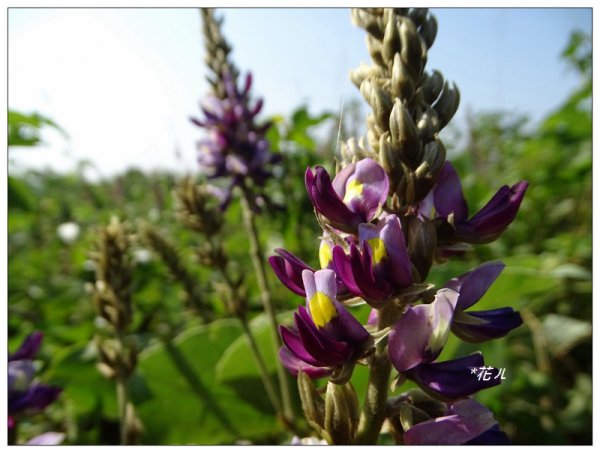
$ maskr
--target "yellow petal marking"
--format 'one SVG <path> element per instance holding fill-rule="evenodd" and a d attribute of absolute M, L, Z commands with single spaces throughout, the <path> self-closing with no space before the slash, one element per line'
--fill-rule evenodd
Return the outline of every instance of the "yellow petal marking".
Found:
<path fill-rule="evenodd" d="M 309 307 L 311 316 L 314 322 L 317 327 L 323 327 L 333 318 L 338 315 L 336 309 L 331 299 L 325 294 L 323 292 L 317 291 L 312 297 L 309 302 Z"/>
<path fill-rule="evenodd" d="M 373 264 L 377 264 L 387 257 L 387 251 L 384 243 L 381 238 L 376 237 L 367 240 L 367 241 L 371 247 L 373 259 Z"/>
<path fill-rule="evenodd" d="M 346 186 L 346 190 L 343 201 L 346 203 L 355 198 L 359 198 L 363 191 L 363 184 L 356 179 L 349 181 Z"/>
<path fill-rule="evenodd" d="M 330 246 L 326 241 L 322 241 L 320 245 L 319 252 L 319 258 L 321 269 L 326 269 L 332 261 L 332 250 Z"/>

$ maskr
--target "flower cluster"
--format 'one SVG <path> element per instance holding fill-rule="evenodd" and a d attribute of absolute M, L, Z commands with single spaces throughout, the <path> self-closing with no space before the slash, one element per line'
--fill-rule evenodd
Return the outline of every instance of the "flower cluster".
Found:
<path fill-rule="evenodd" d="M 497 427 L 490 412 L 470 399 L 475 392 L 501 383 L 499 376 L 484 381 L 471 378 L 471 369 L 484 366 L 483 356 L 480 352 L 451 360 L 439 361 L 439 356 L 451 332 L 467 342 L 476 343 L 501 337 L 522 323 L 520 315 L 510 307 L 478 311 L 470 310 L 483 296 L 505 266 L 499 262 L 489 262 L 449 281 L 434 294 L 431 285 L 424 283 L 427 274 L 418 271 L 415 261 L 418 230 L 407 228 L 415 220 L 433 225 L 440 247 L 452 247 L 460 241 L 484 242 L 498 236 L 514 219 L 527 186 L 526 182 L 517 183 L 512 189 L 502 188 L 482 210 L 467 220 L 467 209 L 457 175 L 449 163 L 445 164 L 437 182 L 422 202 L 412 207 L 390 208 L 388 201 L 389 180 L 384 169 L 373 159 L 365 158 L 345 166 L 332 180 L 325 168 L 307 169 L 305 180 L 307 192 L 324 231 L 319 251 L 320 271 L 282 248 L 268 260 L 281 282 L 293 292 L 306 298 L 306 306 L 300 306 L 294 317 L 295 328 L 281 327 L 280 331 L 284 344 L 279 355 L 286 368 L 294 375 L 302 372 L 313 378 L 328 376 L 333 383 L 343 384 L 348 381 L 356 363 L 371 365 L 376 359 L 374 343 L 388 340 L 382 356 L 390 362 L 403 379 L 410 379 L 432 398 L 448 403 L 443 415 L 412 427 L 404 433 L 406 443 L 437 442 L 465 443 Z M 354 318 L 343 301 L 361 299 L 373 308 L 366 327 Z M 498 439 L 490 434 L 476 441 Z M 431 201 L 434 208 L 427 212 L 426 205 Z M 450 433 L 465 428 L 467 433 Z"/>
<path fill-rule="evenodd" d="M 262 107 L 262 99 L 253 104 L 250 102 L 249 95 L 252 83 L 252 76 L 248 73 L 243 88 L 239 89 L 231 78 L 225 80 L 226 97 L 222 100 L 216 96 L 209 96 L 203 101 L 202 108 L 204 118 L 200 120 L 192 117 L 192 122 L 207 131 L 207 137 L 198 142 L 199 155 L 198 160 L 202 171 L 210 178 L 225 177 L 231 178 L 230 188 L 236 185 L 244 184 L 244 178 L 250 178 L 255 185 L 262 186 L 271 175 L 268 165 L 274 163 L 278 160 L 278 156 L 270 151 L 268 143 L 264 135 L 271 124 L 257 125 L 255 120 Z"/>

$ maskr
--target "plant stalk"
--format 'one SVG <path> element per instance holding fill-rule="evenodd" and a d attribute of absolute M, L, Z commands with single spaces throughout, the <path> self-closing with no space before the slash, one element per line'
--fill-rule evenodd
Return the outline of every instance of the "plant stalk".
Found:
<path fill-rule="evenodd" d="M 255 271 L 261 295 L 261 300 L 271 326 L 272 341 L 276 357 L 281 343 L 278 331 L 278 325 L 275 312 L 267 282 L 264 264 L 264 256 L 260 244 L 255 219 L 255 215 L 251 205 L 250 196 L 247 189 L 242 187 L 242 195 L 241 199 L 244 222 L 250 239 L 250 254 Z M 294 415 L 292 409 L 290 388 L 286 372 L 280 361 L 277 361 L 278 380 L 280 385 L 283 414 L 288 423 L 293 424 Z"/>
<path fill-rule="evenodd" d="M 360 445 L 376 445 L 381 429 L 386 417 L 386 407 L 391 369 L 391 363 L 387 355 L 387 341 L 381 341 L 377 345 L 370 367 L 367 391 L 354 443 Z M 379 317 L 377 327 L 378 331 L 389 326 L 394 322 L 398 312 L 397 306 L 396 308 L 391 300 L 386 307 L 379 311 Z"/>

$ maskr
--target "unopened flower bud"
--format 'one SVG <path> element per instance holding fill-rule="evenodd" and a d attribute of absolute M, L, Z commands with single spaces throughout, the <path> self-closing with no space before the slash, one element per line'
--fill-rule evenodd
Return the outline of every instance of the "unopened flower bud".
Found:
<path fill-rule="evenodd" d="M 414 84 L 402 62 L 399 53 L 395 53 L 393 60 L 391 79 L 391 93 L 394 98 L 400 98 L 409 101 L 413 98 L 415 90 Z"/>
<path fill-rule="evenodd" d="M 434 254 L 437 244 L 437 236 L 435 227 L 431 221 L 422 221 L 416 217 L 406 217 L 407 225 L 407 245 L 411 261 L 415 267 L 419 274 L 418 282 L 424 281 L 429 272 L 433 262 Z"/>
<path fill-rule="evenodd" d="M 358 426 L 359 416 L 359 408 L 356 393 L 351 383 L 340 385 L 329 382 L 327 388 L 325 399 L 325 428 L 334 445 L 347 445 L 352 442 Z"/>
<path fill-rule="evenodd" d="M 438 100 L 433 107 L 438 115 L 440 123 L 440 129 L 444 127 L 447 124 L 457 111 L 460 100 L 460 94 L 455 84 L 451 88 L 446 81 L 442 92 Z"/>
<path fill-rule="evenodd" d="M 400 55 L 402 61 L 410 72 L 413 79 L 417 80 L 421 74 L 424 66 L 425 60 L 424 44 L 422 41 L 414 24 L 410 19 L 402 18 L 400 29 L 400 35 L 402 43 L 402 49 Z"/>
<path fill-rule="evenodd" d="M 400 157 L 407 165 L 414 169 L 421 160 L 421 146 L 416 127 L 408 109 L 405 107 L 400 99 L 396 99 L 389 118 L 389 127 L 392 141 L 401 151 Z"/>
<path fill-rule="evenodd" d="M 428 9 L 429 8 L 411 8 L 409 11 L 408 15 L 413 22 L 418 27 L 422 26 L 425 22 L 427 17 Z"/>
<path fill-rule="evenodd" d="M 420 140 L 425 143 L 435 139 L 435 134 L 440 130 L 439 124 L 439 120 L 436 111 L 429 107 L 422 113 L 417 122 L 417 128 Z"/>
<path fill-rule="evenodd" d="M 382 67 L 386 67 L 386 63 L 383 57 L 382 52 L 382 46 L 381 42 L 369 34 L 366 39 L 367 41 L 367 47 L 370 55 L 373 61 L 377 64 Z"/>
<path fill-rule="evenodd" d="M 388 61 L 392 60 L 395 54 L 401 51 L 401 43 L 399 29 L 399 23 L 394 14 L 391 14 L 387 20 L 382 46 L 382 53 L 384 58 Z"/>
<path fill-rule="evenodd" d="M 311 379 L 306 373 L 299 371 L 297 381 L 303 412 L 308 422 L 319 432 L 325 427 L 325 403 L 320 395 Z"/>
<path fill-rule="evenodd" d="M 422 87 L 424 99 L 428 104 L 432 104 L 439 96 L 444 86 L 444 79 L 442 75 L 439 71 L 435 70 L 430 74 L 425 74 L 424 81 Z"/>
<path fill-rule="evenodd" d="M 435 40 L 437 33 L 437 19 L 433 16 L 429 16 L 421 27 L 419 31 L 428 49 L 432 46 Z"/>
<path fill-rule="evenodd" d="M 386 130 L 389 116 L 392 109 L 392 100 L 388 93 L 383 90 L 380 86 L 371 79 L 366 79 L 361 83 L 360 90 L 362 95 L 372 108 L 374 117 L 379 127 Z"/>

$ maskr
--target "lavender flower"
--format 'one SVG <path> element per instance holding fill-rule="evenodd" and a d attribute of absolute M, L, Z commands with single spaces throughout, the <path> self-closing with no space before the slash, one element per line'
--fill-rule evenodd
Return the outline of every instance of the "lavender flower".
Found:
<path fill-rule="evenodd" d="M 319 377 L 334 373 L 339 374 L 344 369 L 352 368 L 355 361 L 369 352 L 371 344 L 370 335 L 336 298 L 337 291 L 334 271 L 325 269 L 314 272 L 303 270 L 302 275 L 306 296 L 306 307 L 300 306 L 294 315 L 295 329 L 280 326 L 280 332 L 284 345 L 280 351 L 280 358 L 287 369 L 296 376 L 300 369 L 311 377 Z"/>
<path fill-rule="evenodd" d="M 459 293 L 458 299 L 451 328 L 453 333 L 466 342 L 477 343 L 505 336 L 508 332 L 522 324 L 522 319 L 519 313 L 510 307 L 481 311 L 464 311 L 479 301 L 504 268 L 504 264 L 499 262 L 492 262 L 484 264 L 469 272 L 450 280 L 443 286 Z"/>
<path fill-rule="evenodd" d="M 355 163 L 349 164 L 338 173 L 332 182 L 330 176 L 323 167 L 317 166 L 314 173 L 308 168 L 305 175 L 305 183 L 308 194 L 317 212 L 321 214 L 335 229 L 354 234 L 359 224 L 373 220 L 387 199 L 389 184 L 385 171 L 373 159 L 367 158 Z"/>

